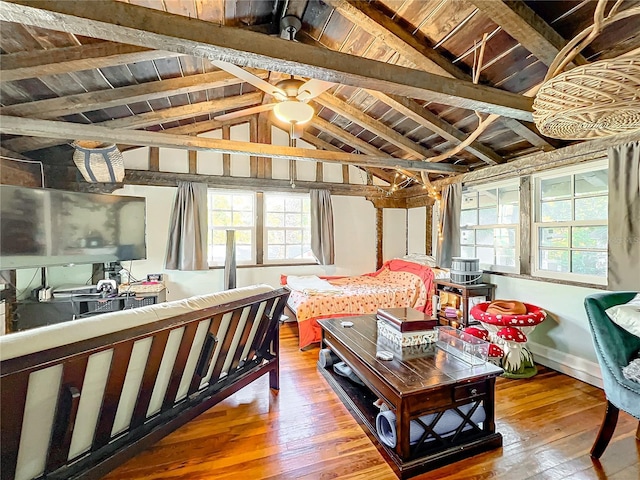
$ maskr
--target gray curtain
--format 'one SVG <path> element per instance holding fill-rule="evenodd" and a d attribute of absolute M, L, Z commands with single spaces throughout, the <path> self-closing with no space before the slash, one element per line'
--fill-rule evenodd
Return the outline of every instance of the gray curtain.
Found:
<path fill-rule="evenodd" d="M 628 144 L 612 147 L 608 150 L 609 166 L 608 238 L 608 290 L 627 290 L 640 291 L 640 156 L 640 142 L 633 142 Z"/>
<path fill-rule="evenodd" d="M 208 231 L 207 212 L 207 185 L 189 182 L 179 182 L 170 224 L 169 239 L 166 258 L 166 268 L 176 270 L 208 270 L 207 251 L 207 235 Z"/>
<path fill-rule="evenodd" d="M 330 192 L 327 190 L 310 190 L 311 228 L 311 245 L 312 251 L 320 265 L 330 265 L 334 264 L 334 237 L 333 214 Z"/>
<path fill-rule="evenodd" d="M 436 253 L 436 260 L 439 267 L 446 268 L 451 268 L 452 258 L 460 255 L 460 214 L 461 208 L 462 186 L 461 182 L 456 184 L 448 185 L 443 188 L 440 203 L 440 212 L 438 238 Z"/>

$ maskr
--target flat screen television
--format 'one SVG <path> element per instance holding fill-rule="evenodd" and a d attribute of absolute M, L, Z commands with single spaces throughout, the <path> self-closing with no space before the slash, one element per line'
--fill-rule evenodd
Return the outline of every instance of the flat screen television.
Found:
<path fill-rule="evenodd" d="M 60 265 L 100 263 L 142 259 L 146 258 L 145 223 L 145 198 L 113 195 L 82 193 L 58 190 L 0 185 L 0 269 L 13 269 Z"/>

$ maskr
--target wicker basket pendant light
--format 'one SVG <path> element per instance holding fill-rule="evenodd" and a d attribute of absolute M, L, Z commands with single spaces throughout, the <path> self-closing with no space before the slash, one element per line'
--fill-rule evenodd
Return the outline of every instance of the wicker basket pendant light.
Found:
<path fill-rule="evenodd" d="M 549 69 L 548 73 L 534 100 L 533 109 L 534 122 L 542 134 L 554 138 L 569 140 L 589 139 L 640 130 L 640 48 L 613 59 L 602 60 L 562 72 L 564 67 L 607 26 L 619 20 L 640 14 L 640 7 L 634 7 L 619 13 L 611 10 L 608 17 L 604 17 L 606 2 L 601 0 L 596 9 L 594 24 L 582 32 L 561 50 Z"/>
<path fill-rule="evenodd" d="M 74 162 L 86 181 L 92 183 L 118 183 L 123 181 L 125 171 L 122 153 L 118 149 L 116 145 L 91 141 L 77 141 L 73 143 L 75 150 L 73 157 Z"/>

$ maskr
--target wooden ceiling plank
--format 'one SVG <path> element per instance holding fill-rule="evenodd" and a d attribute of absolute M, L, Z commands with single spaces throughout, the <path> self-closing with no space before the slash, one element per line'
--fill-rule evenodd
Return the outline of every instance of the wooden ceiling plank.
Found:
<path fill-rule="evenodd" d="M 116 88 L 60 97 L 13 105 L 0 108 L 0 114 L 31 117 L 43 119 L 51 119 L 59 116 L 104 109 L 116 106 L 146 101 L 163 97 L 183 94 L 241 83 L 243 81 L 223 70 L 209 73 L 193 75 Z M 250 72 L 262 78 L 267 78 L 267 72 L 251 68 Z"/>
<path fill-rule="evenodd" d="M 365 128 L 376 135 L 404 150 L 421 160 L 426 160 L 435 154 L 428 149 L 416 143 L 379 121 L 371 117 L 354 107 L 336 97 L 325 92 L 321 95 L 315 98 L 314 101 L 357 124 Z"/>
<path fill-rule="evenodd" d="M 566 44 L 566 40 L 522 1 L 486 0 L 468 0 L 479 10 L 508 33 L 508 34 L 547 66 L 551 64 L 559 52 Z M 586 64 L 587 60 L 580 55 L 574 60 L 575 64 Z"/>
<path fill-rule="evenodd" d="M 213 27 L 210 23 L 114 1 L 94 2 L 40 2 L 36 0 L 13 0 L 4 2 L 0 14 L 0 20 L 29 24 L 112 41 L 120 41 L 158 50 L 170 50 L 178 53 L 225 61 L 239 65 L 289 73 L 359 87 L 373 89 L 413 98 L 530 121 L 532 120 L 532 98 L 457 79 L 452 79 L 424 72 L 289 41 L 235 28 Z"/>
<path fill-rule="evenodd" d="M 466 134 L 423 107 L 418 103 L 410 99 L 391 95 L 387 95 L 374 91 L 367 92 L 382 101 L 409 118 L 433 132 L 454 144 L 458 144 L 466 140 L 468 134 Z M 465 149 L 487 164 L 492 165 L 505 162 L 502 157 L 488 147 L 477 141 L 475 141 L 465 148 Z"/>
<path fill-rule="evenodd" d="M 13 81 L 50 75 L 54 75 L 78 71 L 152 60 L 181 55 L 176 52 L 159 51 L 137 46 L 106 41 L 79 46 L 75 46 L 44 50 L 31 51 L 2 55 L 2 74 L 0 78 L 1 82 Z"/>
<path fill-rule="evenodd" d="M 136 129 L 194 117 L 198 115 L 219 112 L 229 109 L 244 107 L 258 103 L 261 99 L 261 91 L 232 97 L 227 97 L 210 101 L 170 108 L 97 123 L 97 125 L 108 128 Z M 63 142 L 58 139 L 38 138 L 34 139 L 26 137 L 12 139 L 5 142 L 8 147 L 20 152 L 30 151 L 55 146 L 81 137 L 71 138 L 67 136 Z M 68 124 L 67 135 L 72 135 L 77 124 Z"/>
<path fill-rule="evenodd" d="M 83 139 L 123 144 L 192 150 L 209 150 L 222 153 L 251 155 L 275 158 L 328 162 L 387 168 L 400 168 L 438 173 L 461 173 L 470 170 L 465 166 L 405 160 L 379 155 L 374 156 L 315 150 L 293 147 L 287 147 L 257 143 L 223 140 L 183 135 L 176 135 L 138 130 L 114 129 L 96 125 L 73 124 L 74 136 Z M 69 124 L 66 122 L 7 116 L 0 116 L 0 133 L 38 137 L 65 139 L 69 136 Z"/>
<path fill-rule="evenodd" d="M 363 2 L 353 3 L 347 0 L 326 0 L 325 2 L 333 7 L 336 11 L 369 34 L 373 36 L 414 64 L 419 69 L 438 75 L 466 80 L 471 80 L 471 77 L 435 50 L 420 42 L 409 32 L 403 29 L 400 25 L 370 4 Z"/>

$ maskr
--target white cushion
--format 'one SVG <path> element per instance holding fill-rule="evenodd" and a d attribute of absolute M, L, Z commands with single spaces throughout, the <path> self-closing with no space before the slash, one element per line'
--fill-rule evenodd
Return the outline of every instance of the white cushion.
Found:
<path fill-rule="evenodd" d="M 149 323 L 192 311 L 219 305 L 274 290 L 268 285 L 255 285 L 216 293 L 126 310 L 102 314 L 80 319 L 14 333 L 0 337 L 0 361 L 88 339 Z"/>
<path fill-rule="evenodd" d="M 629 302 L 624 304 L 613 306 L 606 310 L 607 315 L 611 318 L 612 321 L 622 328 L 636 336 L 640 337 L 640 294 L 638 294 Z"/>

